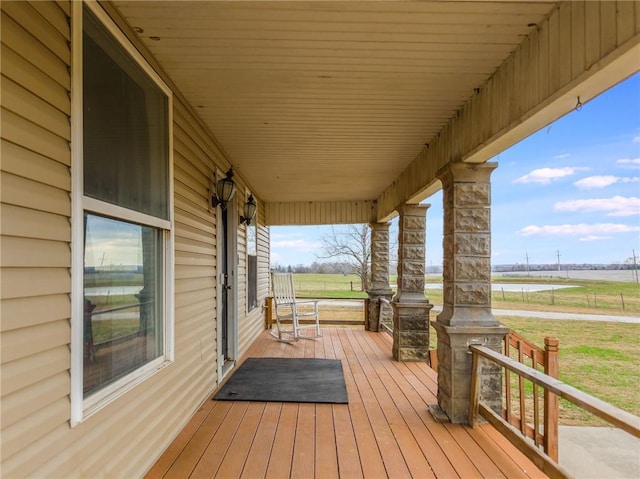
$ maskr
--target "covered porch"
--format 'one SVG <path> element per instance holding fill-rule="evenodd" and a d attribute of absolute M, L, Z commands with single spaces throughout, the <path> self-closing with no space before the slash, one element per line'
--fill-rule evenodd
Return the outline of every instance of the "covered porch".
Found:
<path fill-rule="evenodd" d="M 277 342 L 265 331 L 243 357 L 310 357 L 342 360 L 349 399 L 349 405 L 249 402 L 206 400 L 186 426 L 147 474 L 148 478 L 218 477 L 223 478 L 247 477 L 346 478 L 410 477 L 421 478 L 490 477 L 529 478 L 546 476 L 493 427 L 484 424 L 473 430 L 470 426 L 436 422 L 429 412 L 429 406 L 437 403 L 437 374 L 423 362 L 399 362 L 392 359 L 392 340 L 389 334 L 365 331 L 360 328 L 324 328 L 322 338 L 288 343 Z"/>

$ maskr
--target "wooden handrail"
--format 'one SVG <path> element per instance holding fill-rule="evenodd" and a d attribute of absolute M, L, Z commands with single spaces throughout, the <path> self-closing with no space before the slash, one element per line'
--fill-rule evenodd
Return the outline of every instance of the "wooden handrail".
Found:
<path fill-rule="evenodd" d="M 545 396 L 545 410 L 548 406 L 547 401 L 557 400 L 558 395 L 640 439 L 640 418 L 564 383 L 556 378 L 523 364 L 484 346 L 471 344 L 469 348 L 472 353 L 472 369 L 469 416 L 469 424 L 473 427 L 477 426 L 478 413 L 491 424 L 537 465 L 544 473 L 553 478 L 570 478 L 570 474 L 557 463 L 557 438 L 548 435 L 552 429 L 552 434 L 557 434 L 557 418 L 545 418 L 545 441 L 553 439 L 555 449 L 549 453 L 545 447 L 545 455 L 538 447 L 538 441 L 531 442 L 526 439 L 526 432 L 513 426 L 508 419 L 502 417 L 480 401 L 480 380 L 481 372 L 480 361 L 481 357 L 493 362 L 516 374 L 521 378 L 527 379 L 535 385 L 543 388 Z M 557 340 L 544 341 L 549 348 L 557 347 Z M 547 430 L 547 421 L 555 422 L 556 428 L 551 427 Z M 557 364 L 547 364 L 545 370 L 557 368 Z M 558 361 L 556 355 L 548 363 Z"/>
<path fill-rule="evenodd" d="M 624 430 L 635 437 L 640 438 L 640 418 L 630 413 L 566 384 L 561 381 L 511 359 L 484 346 L 471 344 L 468 348 L 474 353 L 488 359 L 496 363 L 542 387 L 546 390 L 559 396 Z M 475 410 L 472 419 L 470 413 L 470 422 L 475 423 Z M 472 374 L 476 376 L 476 369 Z M 471 380 L 478 381 L 477 377 Z"/>

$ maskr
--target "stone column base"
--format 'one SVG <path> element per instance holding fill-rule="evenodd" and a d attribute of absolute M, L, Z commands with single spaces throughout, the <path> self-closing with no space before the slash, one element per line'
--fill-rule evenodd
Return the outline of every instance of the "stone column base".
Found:
<path fill-rule="evenodd" d="M 424 361 L 428 360 L 429 345 L 429 313 L 433 306 L 432 304 L 425 300 L 424 302 L 409 303 L 395 302 L 391 302 L 394 314 L 393 321 L 393 356 L 396 361 Z"/>
<path fill-rule="evenodd" d="M 467 423 L 470 400 L 470 384 L 472 364 L 472 355 L 468 348 L 470 344 L 480 344 L 498 352 L 502 352 L 502 342 L 509 329 L 504 326 L 481 327 L 467 326 L 448 326 L 434 320 L 431 324 L 437 332 L 438 340 L 438 404 L 447 415 L 452 423 Z M 502 376 L 500 366 L 484 361 L 483 372 L 480 390 L 482 400 L 490 406 L 495 412 L 500 412 L 502 407 Z"/>
<path fill-rule="evenodd" d="M 393 292 L 390 288 L 384 291 L 380 290 L 373 290 L 367 291 L 369 301 L 368 322 L 365 322 L 365 330 L 376 332 L 380 331 L 380 311 L 381 307 L 378 300 L 381 298 L 387 299 L 389 302 L 393 296 Z"/>

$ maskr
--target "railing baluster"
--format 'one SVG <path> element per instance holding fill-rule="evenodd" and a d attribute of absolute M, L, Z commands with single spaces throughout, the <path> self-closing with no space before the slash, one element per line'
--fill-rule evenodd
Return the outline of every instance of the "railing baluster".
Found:
<path fill-rule="evenodd" d="M 555 461 L 558 462 L 558 418 L 559 414 L 558 407 L 558 396 L 550 392 L 545 387 L 544 394 L 544 447 L 545 453 Z M 545 367 L 544 372 L 549 376 L 555 378 L 559 378 L 559 342 L 557 338 L 545 337 Z"/>
<path fill-rule="evenodd" d="M 511 392 L 510 371 L 505 369 L 506 406 L 506 417 L 505 419 L 509 422 L 511 422 L 512 416 L 512 410 L 511 405 L 512 397 Z M 510 332 L 505 338 L 505 355 L 510 358 Z"/>
<path fill-rule="evenodd" d="M 524 380 L 523 376 L 518 376 L 519 390 L 520 417 L 520 430 L 525 436 L 527 435 L 526 424 L 526 412 Z M 518 360 L 521 364 L 523 361 L 523 343 L 520 341 L 518 341 Z"/>
<path fill-rule="evenodd" d="M 539 401 L 538 386 L 532 382 L 533 390 L 533 397 L 534 419 L 534 442 L 536 446 L 540 446 L 540 422 Z M 537 369 L 537 364 L 535 351 L 533 350 L 531 360 L 533 369 Z"/>

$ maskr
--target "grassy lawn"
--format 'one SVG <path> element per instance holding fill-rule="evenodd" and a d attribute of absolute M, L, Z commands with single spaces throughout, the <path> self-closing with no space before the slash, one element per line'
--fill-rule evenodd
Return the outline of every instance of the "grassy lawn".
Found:
<path fill-rule="evenodd" d="M 501 309 L 518 309 L 599 314 L 637 315 L 640 311 L 640 287 L 634 283 L 596 281 L 556 278 L 500 278 L 493 280 L 499 283 L 517 283 L 575 285 L 575 287 L 548 291 L 532 292 L 521 291 L 519 292 L 495 291 L 492 295 L 493 306 Z M 367 293 L 359 291 L 360 279 L 354 275 L 326 274 L 294 274 L 294 280 L 297 294 L 302 297 L 353 298 L 365 298 Z M 442 288 L 428 289 L 426 293 L 431 303 L 437 306 L 442 306 Z M 441 283 L 441 278 L 428 277 L 427 283 Z M 390 281 L 393 286 L 397 278 L 392 275 Z"/>
<path fill-rule="evenodd" d="M 503 323 L 538 345 L 543 346 L 545 336 L 553 336 L 560 340 L 560 379 L 566 383 L 636 415 L 640 415 L 640 324 L 612 323 L 585 321 L 559 321 L 513 317 L 500 317 Z M 589 413 L 561 399 L 560 406 L 561 424 L 603 424 Z"/>
<path fill-rule="evenodd" d="M 296 294 L 302 297 L 348 298 L 363 298 L 367 297 L 366 293 L 360 290 L 360 279 L 355 275 L 329 274 L 294 274 L 294 285 L 296 290 Z"/>
<path fill-rule="evenodd" d="M 502 322 L 542 348 L 545 336 L 557 337 L 560 342 L 560 379 L 564 382 L 628 411 L 640 416 L 640 325 L 636 324 L 595 322 L 591 321 L 557 321 L 512 316 L 500 318 Z M 638 316 L 640 312 L 640 287 L 632 283 L 575 280 L 528 278 L 498 278 L 496 282 L 571 284 L 577 287 L 559 290 L 525 294 L 521 293 L 494 292 L 492 300 L 495 308 Z M 352 275 L 302 275 L 294 275 L 298 296 L 345 298 L 367 297 L 365 293 L 351 291 L 351 281 L 357 290 L 359 279 Z M 602 421 L 561 399 L 560 404 L 561 424 L 603 425 Z M 345 318 L 352 314 L 354 319 L 363 318 L 361 309 L 351 310 L 333 307 L 323 312 Z M 442 289 L 430 290 L 426 291 L 430 302 L 437 306 L 442 306 Z M 431 329 L 431 347 L 435 347 L 436 342 L 435 331 Z M 621 293 L 625 303 L 625 310 L 621 304 Z"/>

